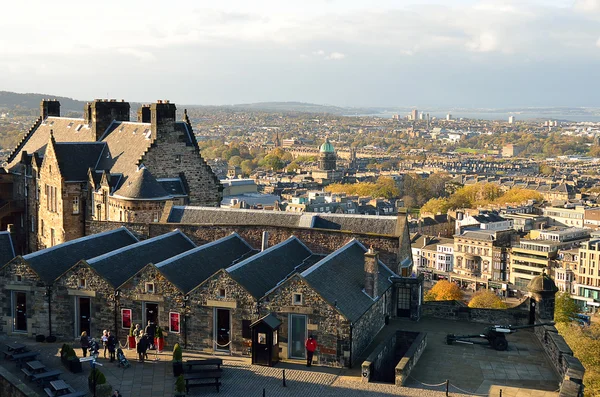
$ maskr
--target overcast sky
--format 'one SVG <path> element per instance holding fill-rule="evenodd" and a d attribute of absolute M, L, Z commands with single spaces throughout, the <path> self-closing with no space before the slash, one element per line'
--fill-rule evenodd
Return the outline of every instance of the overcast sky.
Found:
<path fill-rule="evenodd" d="M 535 106 L 600 106 L 600 0 L 518 0 L 514 1 L 426 0 L 278 0 L 158 1 L 107 0 L 91 2 L 65 0 L 53 1 L 5 1 L 0 24 L 0 90 L 46 93 L 84 99 L 109 97 L 144 102 L 167 98 L 177 103 L 213 105 L 267 101 L 298 101 L 345 106 L 420 106 L 504 107 Z"/>

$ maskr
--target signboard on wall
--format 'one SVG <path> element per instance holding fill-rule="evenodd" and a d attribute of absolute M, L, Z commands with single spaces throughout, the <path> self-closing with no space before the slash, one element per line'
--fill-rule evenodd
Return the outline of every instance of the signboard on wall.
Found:
<path fill-rule="evenodd" d="M 132 319 L 132 310 L 130 309 L 121 309 L 122 324 L 122 328 L 124 329 L 128 329 L 131 327 Z"/>
<path fill-rule="evenodd" d="M 180 333 L 180 313 L 172 312 L 170 312 L 170 319 L 169 328 L 170 332 L 176 333 Z"/>

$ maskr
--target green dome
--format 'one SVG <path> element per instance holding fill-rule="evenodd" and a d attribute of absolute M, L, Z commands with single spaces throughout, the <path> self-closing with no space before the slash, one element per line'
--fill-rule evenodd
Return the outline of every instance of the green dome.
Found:
<path fill-rule="evenodd" d="M 334 148 L 332 144 L 330 143 L 328 139 L 326 139 L 326 141 L 321 145 L 320 150 L 321 153 L 334 153 Z"/>

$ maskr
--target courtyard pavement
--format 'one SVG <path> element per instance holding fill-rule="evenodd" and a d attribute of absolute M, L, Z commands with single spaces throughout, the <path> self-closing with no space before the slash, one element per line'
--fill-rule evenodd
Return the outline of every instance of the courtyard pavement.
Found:
<path fill-rule="evenodd" d="M 455 322 L 426 318 L 417 323 L 408 321 L 392 321 L 389 327 L 411 331 L 428 331 L 428 345 L 412 373 L 407 387 L 397 387 L 391 384 L 360 382 L 360 369 L 339 369 L 315 366 L 308 368 L 293 362 L 281 362 L 275 367 L 252 366 L 248 357 L 219 356 L 224 360 L 221 392 L 217 394 L 216 389 L 212 387 L 195 388 L 190 391 L 190 396 L 218 395 L 252 397 L 266 396 L 326 396 L 365 396 L 445 396 L 445 380 L 450 380 L 450 396 L 482 395 L 499 396 L 502 387 L 503 396 L 518 397 L 528 396 L 541 397 L 557 396 L 558 378 L 532 333 L 524 330 L 508 336 L 509 350 L 505 352 L 498 352 L 485 346 L 471 345 L 446 345 L 443 340 L 446 333 L 479 333 L 486 325 L 463 322 Z M 150 360 L 142 364 L 136 361 L 137 356 L 133 350 L 123 350 L 131 363 L 131 368 L 123 369 L 101 357 L 98 362 L 109 383 L 125 397 L 173 397 L 174 379 L 172 373 L 171 352 L 156 354 L 151 350 Z M 40 359 L 48 368 L 63 370 L 62 379 L 79 391 L 88 391 L 87 380 L 90 370 L 90 363 L 83 363 L 84 373 L 76 374 L 69 373 L 61 364 L 59 354 L 62 343 L 37 343 L 27 338 L 2 335 L 0 340 L 18 340 L 41 352 Z M 22 379 L 23 375 L 12 362 L 0 360 L 0 364 Z M 184 350 L 184 359 L 205 358 L 214 356 Z M 42 396 L 44 391 L 30 383 L 31 388 Z M 282 374 L 285 368 L 286 387 L 283 387 Z M 81 352 L 77 343 L 73 343 L 79 356 Z"/>

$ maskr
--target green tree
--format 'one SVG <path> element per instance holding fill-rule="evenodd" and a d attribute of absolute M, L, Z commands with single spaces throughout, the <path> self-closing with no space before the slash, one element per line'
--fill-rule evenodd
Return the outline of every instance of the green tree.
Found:
<path fill-rule="evenodd" d="M 574 323 L 557 323 L 556 327 L 564 338 L 576 357 L 581 361 L 586 370 L 584 378 L 585 396 L 600 396 L 600 323 L 593 323 L 589 326 L 583 327 Z"/>
<path fill-rule="evenodd" d="M 555 300 L 555 313 L 554 318 L 555 322 L 560 323 L 569 323 L 575 318 L 578 311 L 577 305 L 568 292 L 557 292 Z"/>

